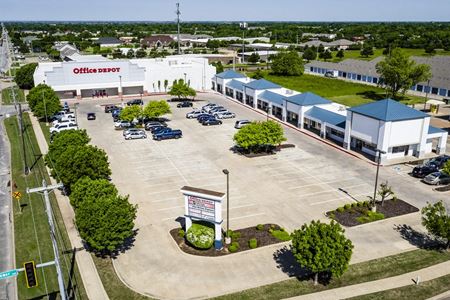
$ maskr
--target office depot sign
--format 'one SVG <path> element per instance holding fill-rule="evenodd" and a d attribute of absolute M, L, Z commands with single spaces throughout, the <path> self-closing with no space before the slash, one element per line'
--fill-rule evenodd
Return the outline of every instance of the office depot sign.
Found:
<path fill-rule="evenodd" d="M 87 74 L 106 73 L 119 73 L 121 68 L 120 67 L 116 67 L 110 68 L 112 67 L 104 68 L 92 68 L 85 67 L 81 68 L 73 68 L 73 73 L 76 74 Z"/>

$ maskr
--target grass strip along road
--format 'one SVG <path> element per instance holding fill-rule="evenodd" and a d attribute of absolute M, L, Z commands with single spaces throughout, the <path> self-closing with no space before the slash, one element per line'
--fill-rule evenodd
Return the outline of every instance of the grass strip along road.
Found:
<path fill-rule="evenodd" d="M 2 103 L 6 105 L 9 105 L 14 104 L 14 100 L 13 100 L 11 88 L 6 88 L 1 91 L 2 93 Z M 16 100 L 18 103 L 22 103 L 26 102 L 25 99 L 24 91 L 16 86 L 13 86 L 16 98 Z"/>
<path fill-rule="evenodd" d="M 16 267 L 21 269 L 26 261 L 33 261 L 37 264 L 52 261 L 54 257 L 47 217 L 43 196 L 36 193 L 28 195 L 25 191 L 27 187 L 32 188 L 41 186 L 44 178 L 49 184 L 49 178 L 31 124 L 28 114 L 23 114 L 23 118 L 25 131 L 24 136 L 27 165 L 32 169 L 28 176 L 24 174 L 23 150 L 17 118 L 11 117 L 5 120 L 5 126 L 11 145 L 12 182 L 13 190 L 22 193 L 21 201 L 13 200 Z M 50 196 L 56 228 L 56 238 L 58 243 L 62 269 L 65 285 L 69 295 L 74 299 L 87 299 L 83 285 L 72 253 L 71 248 L 55 196 L 50 192 Z M 54 266 L 37 269 L 37 276 L 38 286 L 33 288 L 27 288 L 25 279 L 24 272 L 19 273 L 17 281 L 19 299 L 55 299 L 59 293 L 56 270 Z"/>

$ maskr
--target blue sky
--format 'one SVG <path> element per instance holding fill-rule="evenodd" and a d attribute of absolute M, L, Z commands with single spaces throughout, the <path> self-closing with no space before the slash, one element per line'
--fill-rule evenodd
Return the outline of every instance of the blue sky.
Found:
<path fill-rule="evenodd" d="M 277 21 L 449 21 L 450 0 L 228 0 L 224 1 L 212 0 L 179 0 L 182 11 L 182 20 L 187 21 L 252 21 L 256 20 Z M 128 21 L 171 21 L 175 19 L 175 0 L 71 0 L 0 0 L 0 20 L 55 20 Z"/>

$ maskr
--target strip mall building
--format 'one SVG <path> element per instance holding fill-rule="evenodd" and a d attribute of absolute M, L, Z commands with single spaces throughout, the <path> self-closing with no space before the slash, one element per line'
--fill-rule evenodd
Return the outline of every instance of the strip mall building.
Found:
<path fill-rule="evenodd" d="M 147 95 L 151 93 L 164 92 L 166 89 L 164 83 L 167 79 L 169 89 L 174 80 L 183 79 L 193 88 L 198 91 L 211 90 L 211 78 L 215 73 L 215 67 L 209 65 L 207 58 L 182 56 L 170 56 L 165 58 L 149 59 L 111 60 L 95 55 L 82 55 L 76 54 L 68 57 L 68 61 L 60 62 L 40 62 L 34 74 L 35 85 L 43 83 L 51 86 L 63 99 L 92 97 L 98 95 L 108 96 L 133 95 Z"/>
<path fill-rule="evenodd" d="M 329 139 L 347 149 L 361 152 L 373 157 L 380 151 L 381 163 L 394 159 L 410 156 L 422 158 L 431 153 L 445 154 L 448 132 L 430 125 L 430 116 L 422 112 L 390 99 L 382 100 L 349 108 L 309 92 L 299 93 L 282 87 L 265 79 L 255 80 L 249 78 L 242 74 L 230 70 L 216 75 L 212 79 L 212 87 L 216 91 L 253 108 L 270 114 L 274 117 L 301 129 L 312 131 L 324 139 Z"/>

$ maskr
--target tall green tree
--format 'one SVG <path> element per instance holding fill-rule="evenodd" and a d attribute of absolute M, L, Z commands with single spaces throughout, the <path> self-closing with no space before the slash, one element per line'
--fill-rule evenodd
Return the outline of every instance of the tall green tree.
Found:
<path fill-rule="evenodd" d="M 130 105 L 132 106 L 128 106 L 122 109 L 120 113 L 120 119 L 122 120 L 131 122 L 132 121 L 135 119 L 137 119 L 141 118 L 143 114 L 143 110 L 141 106 L 139 105 Z"/>
<path fill-rule="evenodd" d="M 369 55 L 370 56 L 374 54 L 373 47 L 371 45 L 367 44 L 365 44 L 360 52 L 361 56 L 366 57 L 366 59 Z"/>
<path fill-rule="evenodd" d="M 70 196 L 70 201 L 72 205 L 75 209 L 83 205 L 84 202 L 90 201 L 94 201 L 99 198 L 111 196 L 115 198 L 118 194 L 118 190 L 112 183 L 105 179 L 97 179 L 93 180 L 88 177 L 83 177 L 76 182 L 73 186 Z"/>
<path fill-rule="evenodd" d="M 31 63 L 23 66 L 16 70 L 15 77 L 14 79 L 17 85 L 22 89 L 30 89 L 34 87 L 34 81 L 33 77 L 35 70 L 37 67 L 37 63 Z"/>
<path fill-rule="evenodd" d="M 162 101 L 151 101 L 147 103 L 143 110 L 143 115 L 148 118 L 153 118 L 161 116 L 167 114 L 171 113 L 170 105 L 164 100 L 160 100 Z"/>
<path fill-rule="evenodd" d="M 417 64 L 407 56 L 404 52 L 397 48 L 391 51 L 391 55 L 387 57 L 376 65 L 376 69 L 380 76 L 379 85 L 385 85 L 391 97 L 395 99 L 400 91 L 403 95 L 405 91 L 419 82 L 426 81 L 431 78 L 431 70 L 429 65 L 421 64 Z"/>
<path fill-rule="evenodd" d="M 310 47 L 305 50 L 303 54 L 303 59 L 306 59 L 309 63 L 309 61 L 314 60 L 317 58 L 317 52 L 315 48 Z"/>
<path fill-rule="evenodd" d="M 336 57 L 340 59 L 343 59 L 345 56 L 344 50 L 342 49 L 341 49 L 336 53 Z"/>
<path fill-rule="evenodd" d="M 135 57 L 135 53 L 133 49 L 129 49 L 126 56 L 127 56 L 128 59 L 134 58 Z"/>
<path fill-rule="evenodd" d="M 270 146 L 276 146 L 280 144 L 285 140 L 283 129 L 279 123 L 270 120 L 265 122 L 255 122 L 246 126 L 242 128 L 234 135 L 233 139 L 239 147 L 249 151 L 258 152 L 264 149 L 267 151 Z"/>
<path fill-rule="evenodd" d="M 446 174 L 450 176 L 450 160 L 446 162 L 443 167 L 441 171 Z"/>
<path fill-rule="evenodd" d="M 137 206 L 130 204 L 127 197 L 112 195 L 108 195 L 93 199 L 86 200 L 75 210 L 75 219 L 81 238 L 95 251 L 104 254 L 110 253 L 116 250 L 129 238 L 133 236 L 134 221 L 136 217 L 137 210 Z"/>
<path fill-rule="evenodd" d="M 145 50 L 143 49 L 138 49 L 136 52 L 136 58 L 143 58 L 147 56 L 147 54 Z"/>
<path fill-rule="evenodd" d="M 351 241 L 344 236 L 344 231 L 341 226 L 333 221 L 329 224 L 323 223 L 319 221 L 313 221 L 309 224 L 304 224 L 300 229 L 296 230 L 291 234 L 292 238 L 292 251 L 297 261 L 301 266 L 310 270 L 314 275 L 314 284 L 318 284 L 319 273 L 328 273 L 336 277 L 340 277 L 347 269 L 351 258 L 353 246 Z"/>
<path fill-rule="evenodd" d="M 48 152 L 46 156 L 45 155 L 45 160 L 50 169 L 54 169 L 54 163 L 58 160 L 62 153 L 66 151 L 69 146 L 82 146 L 86 145 L 91 141 L 85 130 L 68 130 L 66 131 L 62 131 L 56 134 L 53 138 L 52 143 L 50 143 Z"/>
<path fill-rule="evenodd" d="M 253 63 L 254 64 L 259 62 L 260 60 L 260 55 L 258 53 L 254 52 L 255 53 L 252 53 L 248 59 L 248 60 L 249 63 Z"/>
<path fill-rule="evenodd" d="M 430 203 L 422 209 L 422 225 L 434 236 L 444 241 L 447 249 L 450 249 L 450 217 L 449 213 L 444 205 L 443 200 L 433 204 Z"/>
<path fill-rule="evenodd" d="M 177 99 L 185 98 L 190 97 L 188 96 L 195 97 L 196 96 L 196 92 L 193 88 L 189 87 L 189 85 L 182 80 L 181 79 L 172 85 L 172 86 L 168 94 L 172 96 L 175 96 L 179 98 Z"/>
<path fill-rule="evenodd" d="M 57 112 L 61 110 L 61 106 L 59 98 L 52 88 L 48 86 L 43 84 L 39 84 L 38 86 L 32 88 L 27 96 L 27 101 L 32 112 L 39 118 L 49 117 L 53 115 Z"/>
<path fill-rule="evenodd" d="M 322 57 L 326 62 L 328 59 L 332 59 L 332 55 L 331 51 L 327 50 L 322 53 Z"/>
<path fill-rule="evenodd" d="M 224 68 L 222 62 L 220 61 L 218 61 L 214 63 L 211 64 L 216 67 L 216 73 L 220 73 L 224 72 Z"/>
<path fill-rule="evenodd" d="M 304 69 L 303 65 L 303 61 L 300 57 L 296 51 L 281 51 L 273 57 L 272 62 L 272 70 L 273 74 L 277 75 L 290 76 L 298 76 L 303 74 Z"/>

